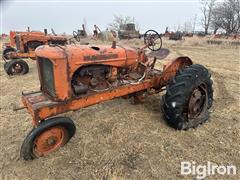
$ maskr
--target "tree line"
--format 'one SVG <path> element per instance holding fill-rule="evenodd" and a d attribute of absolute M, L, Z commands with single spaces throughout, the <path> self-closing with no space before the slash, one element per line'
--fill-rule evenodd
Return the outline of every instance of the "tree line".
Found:
<path fill-rule="evenodd" d="M 202 27 L 203 27 L 205 35 L 209 34 L 210 31 L 214 33 L 215 34 L 221 32 L 221 33 L 225 32 L 227 35 L 240 33 L 240 0 L 220 0 L 222 1 L 214 0 L 200 0 L 201 6 L 201 16 L 200 21 Z M 117 15 L 114 15 L 114 18 L 113 22 L 108 25 L 110 28 L 116 31 L 120 30 L 120 29 L 124 24 L 131 23 L 135 23 L 136 25 L 136 29 L 138 30 L 140 29 L 138 23 L 136 22 L 134 17 Z M 195 29 L 198 19 L 197 15 L 195 15 L 191 20 L 187 21 L 182 25 L 178 25 L 178 27 L 174 26 L 174 30 L 177 31 L 181 31 L 190 33 L 195 31 Z"/>
<path fill-rule="evenodd" d="M 222 30 L 227 34 L 232 34 L 239 33 L 240 31 L 240 0 L 226 0 L 219 2 L 215 0 L 201 0 L 202 7 L 201 8 L 202 16 L 201 23 L 202 21 L 202 26 L 204 29 L 205 34 L 209 34 L 209 30 L 213 30 L 214 35 L 215 34 L 219 31 L 217 30 Z"/>

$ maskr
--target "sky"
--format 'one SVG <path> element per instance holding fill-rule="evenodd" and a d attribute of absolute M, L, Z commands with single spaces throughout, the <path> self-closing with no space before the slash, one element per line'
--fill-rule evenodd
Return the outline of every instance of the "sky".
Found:
<path fill-rule="evenodd" d="M 109 2 L 111 0 L 106 0 L 99 2 L 96 0 L 69 0 L 64 1 L 62 0 L 52 0 L 51 2 L 44 0 L 1 0 L 1 30 L 3 33 L 7 33 L 11 30 L 22 31 L 26 30 L 28 25 L 33 30 L 42 30 L 46 27 L 49 31 L 52 27 L 56 33 L 72 33 L 72 30 L 81 29 L 81 24 L 87 21 L 87 31 L 92 32 L 94 24 L 98 25 L 103 31 L 107 28 L 108 24 L 112 22 L 114 15 L 121 15 L 134 17 L 140 28 L 141 33 L 149 29 L 153 29 L 163 33 L 168 25 L 170 31 L 175 31 L 178 26 L 190 21 L 197 15 L 197 19 L 196 30 L 200 30 L 201 26 L 200 23 L 201 9 L 200 11 L 201 5 L 199 0 L 149 0 L 151 1 L 143 0 L 130 0 L 131 2 L 124 0 L 120 0 Z"/>

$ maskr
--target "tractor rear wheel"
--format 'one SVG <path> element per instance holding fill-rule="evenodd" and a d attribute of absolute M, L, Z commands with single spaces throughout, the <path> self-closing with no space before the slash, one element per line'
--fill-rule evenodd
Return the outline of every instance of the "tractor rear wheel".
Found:
<path fill-rule="evenodd" d="M 191 128 L 195 128 L 199 125 L 205 122 L 208 118 L 208 109 L 212 106 L 213 98 L 212 80 L 210 78 L 211 76 L 207 69 L 203 66 L 198 64 L 194 64 L 178 72 L 176 75 L 167 86 L 167 91 L 165 96 L 163 96 L 163 109 L 165 117 L 168 123 L 173 127 L 177 129 L 184 130 Z"/>
<path fill-rule="evenodd" d="M 4 68 L 5 70 L 8 75 L 21 75 L 25 74 L 29 72 L 29 67 L 27 63 L 23 60 L 10 60 L 12 61 L 6 62 L 6 65 L 5 63 Z"/>
<path fill-rule="evenodd" d="M 50 119 L 46 120 L 39 124 L 40 125 L 36 128 L 32 129 L 25 139 L 21 147 L 20 157 L 24 159 L 25 160 L 31 160 L 38 157 L 45 156 L 65 145 L 73 136 L 75 134 L 76 128 L 73 122 L 70 118 L 64 117 L 55 117 Z"/>

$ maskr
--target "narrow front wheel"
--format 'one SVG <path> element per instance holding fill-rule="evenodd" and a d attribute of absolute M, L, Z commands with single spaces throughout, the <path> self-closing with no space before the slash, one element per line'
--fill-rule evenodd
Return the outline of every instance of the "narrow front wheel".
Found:
<path fill-rule="evenodd" d="M 11 60 L 5 63 L 4 68 L 7 74 L 10 75 L 22 75 L 28 73 L 29 69 L 29 67 L 27 63 L 23 60 L 18 60 L 12 59 L 14 60 Z"/>
<path fill-rule="evenodd" d="M 22 145 L 20 155 L 24 160 L 30 160 L 38 157 L 45 156 L 65 145 L 72 137 L 75 133 L 76 128 L 73 122 L 70 118 L 64 117 L 56 117 L 46 120 L 39 124 L 39 126 L 31 131 L 30 132 L 25 139 Z"/>

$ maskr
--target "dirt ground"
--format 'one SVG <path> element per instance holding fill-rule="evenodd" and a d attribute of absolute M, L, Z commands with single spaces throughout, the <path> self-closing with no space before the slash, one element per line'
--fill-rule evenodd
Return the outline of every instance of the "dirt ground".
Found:
<path fill-rule="evenodd" d="M 185 40 L 177 42 L 164 39 L 163 47 L 170 49 L 171 53 L 166 59 L 171 59 L 180 55 L 187 55 L 196 63 L 202 64 L 210 70 L 214 84 L 214 104 L 210 111 L 209 121 L 195 129 L 184 131 L 177 131 L 168 126 L 164 120 L 161 107 L 163 93 L 151 96 L 143 104 L 133 105 L 127 100 L 119 98 L 97 105 L 64 114 L 74 120 L 77 127 L 77 133 L 66 146 L 46 157 L 26 162 L 19 158 L 21 144 L 25 137 L 32 127 L 30 116 L 25 109 L 17 112 L 12 111 L 13 104 L 20 104 L 21 92 L 39 90 L 39 83 L 35 61 L 27 60 L 31 70 L 27 75 L 11 77 L 7 76 L 3 69 L 3 61 L 0 62 L 1 98 L 0 108 L 1 112 L 0 133 L 1 142 L 0 151 L 0 179 L 19 179 L 23 180 L 32 179 L 36 180 L 47 179 L 101 179 L 105 180 L 114 179 L 195 179 L 195 176 L 180 176 L 180 161 L 194 161 L 198 164 L 204 165 L 209 161 L 218 165 L 236 165 L 238 174 L 234 176 L 225 176 L 219 175 L 209 176 L 205 179 L 240 179 L 240 130 L 239 101 L 240 95 L 239 82 L 240 56 L 239 47 L 224 45 L 208 45 L 202 40 L 189 38 Z M 122 41 L 121 44 L 127 44 L 140 47 L 142 40 Z M 167 60 L 157 61 L 158 68 Z"/>

